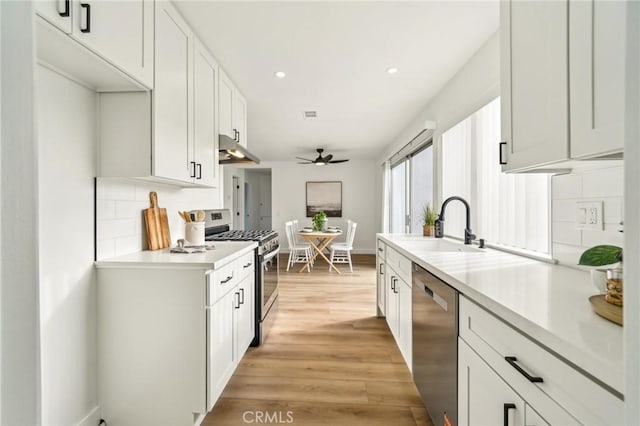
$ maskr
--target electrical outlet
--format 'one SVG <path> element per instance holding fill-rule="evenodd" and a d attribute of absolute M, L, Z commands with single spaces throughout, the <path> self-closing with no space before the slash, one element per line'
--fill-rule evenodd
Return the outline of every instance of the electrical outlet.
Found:
<path fill-rule="evenodd" d="M 576 223 L 577 229 L 586 230 L 603 230 L 603 226 L 604 222 L 603 217 L 603 202 L 599 201 L 596 202 L 591 201 L 587 202 L 576 202 Z"/>

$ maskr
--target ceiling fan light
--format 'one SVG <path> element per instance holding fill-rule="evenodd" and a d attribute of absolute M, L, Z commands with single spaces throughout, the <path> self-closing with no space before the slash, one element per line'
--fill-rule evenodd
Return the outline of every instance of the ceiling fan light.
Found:
<path fill-rule="evenodd" d="M 324 162 L 315 162 L 314 164 L 318 166 L 323 166 L 327 164 Z"/>
<path fill-rule="evenodd" d="M 234 149 L 230 149 L 226 152 L 233 156 L 237 158 L 244 158 L 245 156 L 243 153 L 237 150 Z"/>

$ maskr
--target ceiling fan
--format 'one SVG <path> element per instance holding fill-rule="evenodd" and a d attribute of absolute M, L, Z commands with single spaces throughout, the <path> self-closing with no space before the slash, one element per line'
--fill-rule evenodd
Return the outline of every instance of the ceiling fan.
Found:
<path fill-rule="evenodd" d="M 317 159 L 312 160 L 299 157 L 295 157 L 305 161 L 298 164 L 313 164 L 321 166 L 321 165 L 341 163 L 349 161 L 348 159 L 338 160 L 332 160 L 333 155 L 329 154 L 325 156 L 322 155 L 324 149 L 317 149 L 318 155 Z"/>

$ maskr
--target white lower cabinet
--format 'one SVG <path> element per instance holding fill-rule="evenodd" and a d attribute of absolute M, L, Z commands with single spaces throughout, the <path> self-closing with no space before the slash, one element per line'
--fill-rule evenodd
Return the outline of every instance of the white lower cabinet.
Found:
<path fill-rule="evenodd" d="M 525 426 L 525 401 L 495 373 L 463 340 L 459 338 L 458 353 L 459 371 L 458 375 L 459 403 L 459 410 L 458 417 L 460 426 L 474 425 L 499 426 Z"/>
<path fill-rule="evenodd" d="M 254 337 L 254 276 L 253 251 L 213 270 L 149 265 L 99 266 L 97 270 L 98 329 L 98 396 L 103 417 L 111 426 L 151 425 L 158 426 L 191 426 L 211 410 Z"/>
<path fill-rule="evenodd" d="M 386 320 L 392 333 L 409 369 L 412 370 L 412 321 L 411 312 L 412 308 L 411 299 L 411 285 L 401 278 L 395 270 L 387 264 L 385 268 L 386 298 Z"/>
<path fill-rule="evenodd" d="M 461 294 L 459 301 L 459 350 L 458 405 L 460 425 L 552 425 L 624 425 L 624 403 L 620 398 L 566 362 L 467 298 Z M 508 409 L 504 404 L 516 405 Z M 507 415 L 509 423 L 503 421 Z"/>
<path fill-rule="evenodd" d="M 378 240 L 377 245 L 376 263 L 377 271 L 377 276 L 376 280 L 377 288 L 377 311 L 379 316 L 384 316 L 386 312 L 386 295 L 385 272 L 385 253 L 386 245 L 382 241 Z"/>

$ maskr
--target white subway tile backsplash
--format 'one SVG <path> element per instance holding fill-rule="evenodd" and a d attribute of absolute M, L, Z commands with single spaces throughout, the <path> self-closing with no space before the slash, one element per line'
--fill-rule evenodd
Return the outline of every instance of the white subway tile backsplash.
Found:
<path fill-rule="evenodd" d="M 553 200 L 552 207 L 552 213 L 553 221 L 560 222 L 571 222 L 575 229 L 576 211 L 576 205 L 579 199 L 561 199 L 559 200 Z"/>
<path fill-rule="evenodd" d="M 624 238 L 622 233 L 618 232 L 623 227 L 619 224 L 623 219 L 623 166 L 598 169 L 584 170 L 568 175 L 553 176 L 552 181 L 552 241 L 553 257 L 560 263 L 570 266 L 576 266 L 580 255 L 587 249 L 595 245 L 606 244 L 618 245 L 622 247 Z M 576 202 L 603 201 L 603 208 L 604 230 L 578 230 L 575 217 Z"/>
<path fill-rule="evenodd" d="M 145 225 L 142 211 L 150 206 L 149 192 L 154 191 L 158 194 L 159 206 L 167 209 L 172 244 L 178 239 L 184 237 L 184 223 L 177 215 L 178 210 L 187 210 L 220 208 L 220 202 L 221 198 L 218 189 L 185 189 L 165 184 L 128 179 L 98 178 L 97 185 L 97 258 L 102 259 L 144 250 L 147 246 Z"/>
<path fill-rule="evenodd" d="M 553 233 L 553 241 L 559 243 L 577 245 L 581 245 L 582 243 L 581 231 L 577 229 L 575 223 L 569 222 L 553 222 L 552 235 Z"/>
<path fill-rule="evenodd" d="M 577 175 L 568 174 L 566 175 L 558 175 L 552 177 L 552 197 L 555 201 L 557 199 L 578 198 L 582 196 L 582 181 L 581 177 Z"/>
<path fill-rule="evenodd" d="M 624 195 L 623 185 L 624 179 L 622 169 L 622 167 L 617 167 L 584 172 L 582 179 L 582 197 L 623 197 Z"/>

